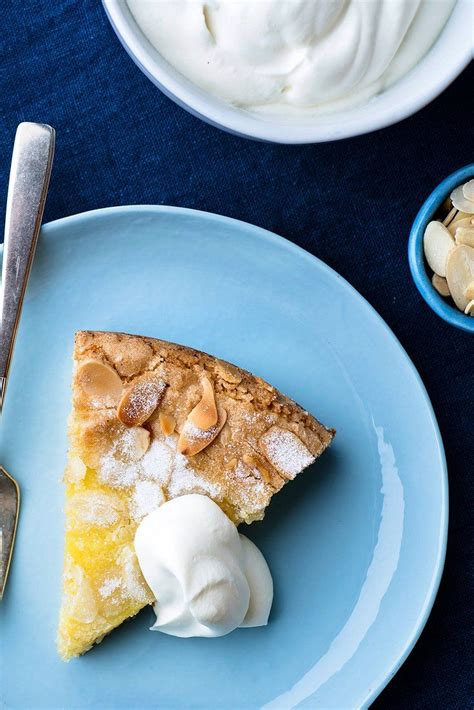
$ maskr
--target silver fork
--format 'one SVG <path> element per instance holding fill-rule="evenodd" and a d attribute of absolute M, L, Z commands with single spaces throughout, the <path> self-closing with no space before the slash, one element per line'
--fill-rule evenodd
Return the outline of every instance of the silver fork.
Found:
<path fill-rule="evenodd" d="M 54 152 L 55 132 L 50 126 L 36 123 L 21 123 L 17 129 L 13 151 L 7 199 L 6 211 L 0 313 L 0 413 L 3 407 L 10 365 L 24 297 L 30 273 L 40 228 L 51 171 Z M 19 514 L 20 494 L 18 482 L 0 465 L 0 600 L 3 596 L 11 561 Z"/>

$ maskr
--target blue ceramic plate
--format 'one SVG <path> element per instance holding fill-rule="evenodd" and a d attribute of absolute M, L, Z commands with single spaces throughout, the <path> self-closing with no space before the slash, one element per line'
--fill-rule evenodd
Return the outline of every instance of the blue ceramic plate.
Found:
<path fill-rule="evenodd" d="M 174 707 L 219 708 L 284 707 L 352 708 L 369 704 L 392 677 L 416 641 L 431 609 L 443 566 L 447 528 L 447 479 L 443 448 L 432 408 L 420 379 L 395 337 L 371 307 L 335 272 L 294 245 L 261 229 L 225 218 L 182 209 L 149 206 L 106 209 L 65 219 L 44 226 L 25 305 L 1 428 L 0 462 L 19 479 L 22 491 L 22 511 L 11 577 L 0 610 L 0 701 L 14 708 L 77 708 Z M 70 407 L 71 354 L 75 329 L 124 330 L 184 343 L 228 359 L 268 379 L 338 431 L 333 448 L 274 499 L 264 522 L 251 525 L 248 533 L 264 551 L 275 580 L 275 602 L 268 628 L 239 630 L 224 638 L 183 640 L 147 631 L 154 617 L 150 607 L 117 630 L 93 651 L 64 665 L 55 654 L 55 630 L 60 599 L 63 523 L 63 492 L 60 480 L 66 453 L 66 420 Z"/>

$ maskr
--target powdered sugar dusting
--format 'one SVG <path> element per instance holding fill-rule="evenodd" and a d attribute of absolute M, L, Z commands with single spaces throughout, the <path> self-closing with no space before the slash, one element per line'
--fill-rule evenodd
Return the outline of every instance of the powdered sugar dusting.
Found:
<path fill-rule="evenodd" d="M 104 598 L 110 597 L 116 589 L 120 588 L 121 584 L 120 578 L 116 577 L 111 577 L 113 578 L 106 579 L 102 585 L 99 589 L 100 595 Z"/>
<path fill-rule="evenodd" d="M 171 476 L 168 488 L 168 493 L 171 498 L 189 493 L 196 492 L 206 494 L 216 500 L 220 499 L 222 495 L 220 486 L 207 480 L 202 476 L 198 476 L 190 466 L 187 458 L 176 450 L 176 441 L 171 436 L 166 439 L 172 445 L 175 450 L 175 454 Z"/>
<path fill-rule="evenodd" d="M 171 448 L 164 441 L 154 440 L 149 449 L 144 456 L 142 460 L 142 464 L 144 476 L 148 479 L 156 481 L 164 486 L 168 485 L 170 479 L 172 466 L 173 452 Z"/>
<path fill-rule="evenodd" d="M 68 503 L 68 507 L 73 515 L 83 524 L 104 527 L 108 527 L 116 523 L 119 518 L 119 514 L 120 502 L 115 495 L 111 495 L 100 491 L 90 492 L 73 494 Z"/>
<path fill-rule="evenodd" d="M 192 422 L 188 419 L 185 424 L 183 428 L 182 432 L 188 439 L 195 440 L 205 440 L 213 438 L 217 427 L 215 426 L 209 428 L 204 430 L 198 427 Z"/>
<path fill-rule="evenodd" d="M 142 427 L 138 426 L 124 429 L 121 435 L 116 441 L 113 448 L 116 457 L 125 462 L 134 462 L 140 459 L 148 448 L 150 437 L 150 433 Z"/>
<path fill-rule="evenodd" d="M 269 488 L 261 478 L 261 474 L 256 468 L 252 468 L 239 461 L 235 469 L 232 473 L 231 477 L 238 480 L 238 488 L 233 490 L 233 494 L 239 507 L 248 514 L 253 514 L 265 508 L 271 497 L 271 492 Z"/>
<path fill-rule="evenodd" d="M 136 555 L 132 544 L 122 547 L 119 557 L 119 561 L 123 575 L 123 584 L 128 595 L 135 600 L 142 603 L 147 601 L 147 590 L 142 579 Z"/>
<path fill-rule="evenodd" d="M 126 463 L 115 457 L 112 452 L 101 458 L 99 470 L 99 477 L 102 482 L 116 488 L 128 487 L 134 484 L 139 475 L 140 469 L 138 463 Z"/>
<path fill-rule="evenodd" d="M 251 425 L 255 424 L 255 423 L 258 419 L 258 415 L 252 411 L 242 410 L 241 414 L 242 420 Z"/>
<path fill-rule="evenodd" d="M 261 479 L 261 475 L 257 468 L 251 468 L 239 461 L 234 471 L 234 476 L 242 480 L 249 479 Z"/>
<path fill-rule="evenodd" d="M 255 480 L 250 487 L 243 489 L 240 498 L 240 505 L 247 514 L 253 514 L 260 510 L 263 510 L 269 502 L 271 495 L 263 482 L 264 481 Z"/>
<path fill-rule="evenodd" d="M 85 465 L 78 455 L 70 455 L 67 467 L 65 474 L 65 480 L 72 483 L 80 483 L 85 477 L 87 470 Z"/>
<path fill-rule="evenodd" d="M 131 514 L 135 520 L 140 520 L 147 515 L 155 510 L 166 501 L 161 486 L 157 483 L 150 481 L 138 481 L 135 485 L 131 500 Z"/>
<path fill-rule="evenodd" d="M 297 435 L 290 431 L 274 426 L 261 438 L 261 442 L 265 450 L 266 455 L 268 459 L 275 467 L 280 472 L 286 477 L 292 479 L 303 469 L 312 463 L 315 457 L 310 452 Z"/>
<path fill-rule="evenodd" d="M 141 465 L 138 459 L 143 454 L 143 449 L 140 443 L 140 439 L 148 433 L 140 427 L 136 427 L 129 429 L 125 429 L 122 434 L 114 443 L 110 450 L 100 458 L 99 473 L 99 477 L 101 481 L 113 487 L 121 488 L 131 486 L 138 478 L 141 472 Z"/>
<path fill-rule="evenodd" d="M 187 458 L 177 451 L 177 437 L 169 436 L 163 441 L 155 440 L 140 461 L 133 460 L 136 449 L 136 444 L 132 434 L 134 430 L 130 429 L 125 431 L 118 441 L 114 444 L 108 453 L 101 458 L 99 470 L 99 479 L 113 487 L 130 487 L 135 486 L 135 493 L 145 505 L 138 490 L 151 492 L 151 488 L 141 487 L 137 488 L 138 482 L 156 484 L 157 488 L 166 487 L 169 497 L 174 497 L 192 492 L 199 492 L 208 495 L 217 500 L 221 498 L 221 487 L 207 480 L 204 474 L 199 475 L 194 471 Z M 132 504 L 132 515 L 140 517 L 139 511 L 143 509 L 142 503 Z M 157 499 L 155 494 L 153 500 Z"/>

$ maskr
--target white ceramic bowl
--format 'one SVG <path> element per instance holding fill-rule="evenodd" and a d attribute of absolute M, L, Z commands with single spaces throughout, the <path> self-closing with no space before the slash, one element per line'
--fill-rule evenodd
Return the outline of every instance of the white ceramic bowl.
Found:
<path fill-rule="evenodd" d="M 395 84 L 362 105 L 312 119 L 284 121 L 260 116 L 232 106 L 202 90 L 187 79 L 169 64 L 148 41 L 137 25 L 124 0 L 103 0 L 104 7 L 116 33 L 128 53 L 145 74 L 168 96 L 182 107 L 211 124 L 238 135 L 263 140 L 289 144 L 312 143 L 340 139 L 370 132 L 400 121 L 423 107 L 442 92 L 460 73 L 472 58 L 473 52 L 472 23 L 474 10 L 471 0 L 458 0 L 446 25 L 434 45 L 417 66 Z"/>

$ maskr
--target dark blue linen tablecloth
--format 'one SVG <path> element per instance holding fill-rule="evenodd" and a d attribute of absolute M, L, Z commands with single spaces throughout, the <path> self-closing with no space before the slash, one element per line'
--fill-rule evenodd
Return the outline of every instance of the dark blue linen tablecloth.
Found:
<path fill-rule="evenodd" d="M 381 708 L 470 708 L 474 707 L 472 648 L 474 441 L 474 337 L 445 324 L 423 303 L 410 277 L 407 259 L 407 239 L 412 220 L 425 197 L 447 174 L 474 160 L 474 72 L 472 64 L 443 95 L 415 116 L 383 131 L 341 142 L 291 147 L 259 143 L 230 136 L 197 120 L 163 96 L 130 60 L 114 35 L 98 0 L 51 0 L 46 2 L 3 0 L 0 40 L 0 193 L 3 218 L 11 149 L 16 125 L 23 120 L 50 122 L 57 130 L 57 153 L 44 221 L 103 206 L 138 203 L 164 203 L 211 211 L 248 221 L 287 237 L 328 263 L 360 291 L 389 324 L 418 368 L 432 400 L 445 444 L 450 476 L 450 529 L 446 567 L 438 598 L 424 633 L 410 657 L 374 706 Z"/>

